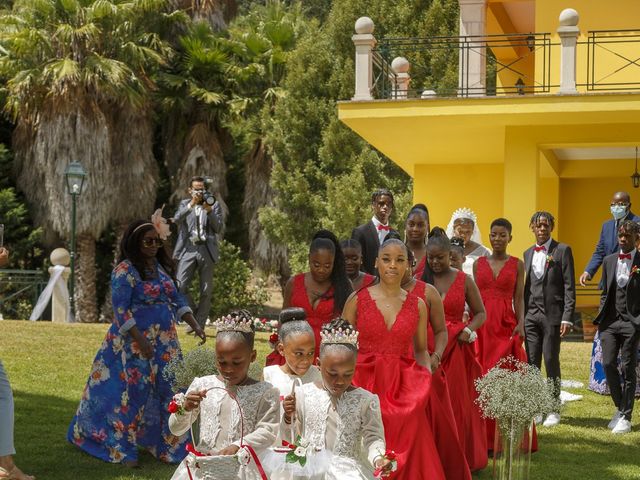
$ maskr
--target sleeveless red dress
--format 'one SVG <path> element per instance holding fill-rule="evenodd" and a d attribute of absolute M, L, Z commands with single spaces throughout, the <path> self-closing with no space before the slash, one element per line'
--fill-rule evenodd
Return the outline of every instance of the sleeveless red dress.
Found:
<path fill-rule="evenodd" d="M 513 297 L 516 286 L 517 278 L 518 258 L 510 257 L 495 278 L 487 257 L 480 257 L 477 261 L 475 280 L 480 291 L 486 312 L 486 321 L 478 331 L 477 350 L 478 357 L 484 375 L 502 359 L 511 356 L 523 362 L 527 363 L 527 356 L 523 344 L 524 339 L 517 334 L 512 336 L 513 331 L 517 324 L 517 320 L 513 306 Z M 494 449 L 495 421 L 486 418 L 488 448 Z M 537 450 L 537 439 L 534 431 L 532 450 Z"/>
<path fill-rule="evenodd" d="M 441 366 L 432 376 L 431 391 L 427 405 L 427 415 L 434 437 L 441 463 L 448 480 L 471 480 L 471 473 L 459 440 L 457 426 L 452 407 L 445 371 Z M 427 302 L 426 295 L 426 283 L 417 279 L 412 293 Z M 433 339 L 434 335 L 430 322 L 428 328 L 428 337 Z M 434 352 L 432 347 L 430 353 Z"/>
<path fill-rule="evenodd" d="M 466 325 L 462 321 L 465 305 L 465 283 L 467 276 L 464 272 L 460 271 L 444 297 L 443 303 L 448 334 L 448 343 L 442 359 L 442 366 L 447 376 L 451 402 L 457 425 L 459 438 L 469 466 L 472 471 L 479 470 L 487 466 L 488 454 L 485 422 L 481 415 L 480 410 L 474 402 L 477 397 L 474 381 L 482 375 L 482 369 L 476 357 L 474 345 L 467 343 L 459 343 L 457 337 Z"/>
<path fill-rule="evenodd" d="M 357 292 L 357 322 L 360 346 L 353 384 L 379 395 L 387 448 L 395 451 L 398 456 L 398 470 L 389 478 L 407 480 L 445 480 L 445 476 L 439 458 L 425 410 L 429 399 L 431 384 L 431 375 L 427 369 L 417 364 L 414 358 L 407 355 L 419 322 L 418 297 L 408 294 L 391 329 L 387 328 L 382 314 L 366 288 Z"/>
<path fill-rule="evenodd" d="M 418 279 L 419 280 L 421 279 L 425 269 L 426 265 L 427 254 L 426 256 L 426 253 L 416 267 L 413 273 L 414 278 Z"/>

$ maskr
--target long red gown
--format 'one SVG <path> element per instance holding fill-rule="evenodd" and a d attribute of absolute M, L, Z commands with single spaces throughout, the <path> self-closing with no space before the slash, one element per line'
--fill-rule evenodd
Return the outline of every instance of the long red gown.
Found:
<path fill-rule="evenodd" d="M 419 279 L 421 279 L 423 274 L 426 267 L 426 263 L 427 255 L 425 254 L 414 270 L 413 273 L 414 278 Z"/>
<path fill-rule="evenodd" d="M 513 298 L 517 280 L 518 258 L 510 257 L 495 278 L 487 257 L 480 257 L 477 261 L 475 280 L 480 291 L 486 312 L 486 321 L 478 331 L 477 350 L 478 357 L 484 375 L 502 359 L 511 356 L 523 362 L 527 363 L 527 356 L 523 344 L 524 339 L 517 334 L 512 336 L 513 331 L 518 324 L 513 305 Z M 487 442 L 490 449 L 494 449 L 495 421 L 487 418 Z M 534 435 L 532 450 L 537 450 L 537 440 Z"/>
<path fill-rule="evenodd" d="M 487 466 L 488 454 L 485 422 L 478 407 L 474 402 L 477 397 L 474 381 L 482 375 L 482 368 L 476 357 L 473 344 L 458 342 L 458 336 L 465 326 L 462 320 L 465 307 L 465 283 L 467 276 L 464 272 L 460 271 L 443 299 L 443 303 L 448 334 L 448 343 L 442 358 L 442 366 L 446 373 L 452 406 L 458 430 L 458 435 L 470 469 L 474 472 Z"/>
<path fill-rule="evenodd" d="M 443 368 L 439 368 L 432 376 L 431 391 L 427 405 L 427 414 L 432 430 L 438 452 L 447 480 L 471 480 L 471 473 L 459 440 L 457 426 L 453 411 L 445 372 Z M 426 295 L 426 283 L 417 279 L 414 287 L 410 292 L 427 302 Z M 431 344 L 430 353 L 434 351 L 433 345 L 435 340 L 431 324 L 428 325 L 428 335 Z"/>
<path fill-rule="evenodd" d="M 398 457 L 398 470 L 389 478 L 407 480 L 444 480 L 445 478 L 426 413 L 431 386 L 431 375 L 427 369 L 417 364 L 414 358 L 407 354 L 416 332 L 419 320 L 418 299 L 414 294 L 408 294 L 391 329 L 387 328 L 383 316 L 366 288 L 357 292 L 357 322 L 360 346 L 353 384 L 379 395 L 387 448 L 395 451 Z"/>

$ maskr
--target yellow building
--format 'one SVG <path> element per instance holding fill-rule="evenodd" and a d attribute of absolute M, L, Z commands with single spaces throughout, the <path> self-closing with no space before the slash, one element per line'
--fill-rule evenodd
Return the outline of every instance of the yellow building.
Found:
<path fill-rule="evenodd" d="M 577 278 L 589 261 L 604 221 L 610 219 L 609 202 L 614 191 L 627 190 L 637 202 L 636 213 L 640 212 L 640 198 L 629 177 L 634 173 L 636 145 L 640 145 L 640 34 L 640 5 L 635 0 L 603 1 L 573 0 L 569 3 L 553 0 L 460 0 L 460 37 L 445 39 L 375 39 L 371 20 L 362 17 L 356 24 L 356 91 L 353 100 L 339 104 L 339 119 L 414 177 L 414 200 L 429 205 L 432 225 L 446 226 L 453 209 L 468 206 L 477 213 L 485 245 L 491 219 L 506 216 L 514 225 L 512 253 L 519 256 L 534 240 L 528 226 L 533 211 L 544 209 L 556 215 L 555 238 L 573 247 Z M 429 49 L 448 48 L 455 50 L 460 60 L 459 83 L 456 90 L 435 93 L 419 81 L 420 50 L 428 54 Z M 593 305 L 594 298 L 581 300 Z"/>

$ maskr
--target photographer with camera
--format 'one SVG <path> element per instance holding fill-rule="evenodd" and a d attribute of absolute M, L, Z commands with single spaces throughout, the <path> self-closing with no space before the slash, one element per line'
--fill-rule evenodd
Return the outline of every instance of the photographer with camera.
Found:
<path fill-rule="evenodd" d="M 204 329 L 209 313 L 213 288 L 212 284 L 214 267 L 219 257 L 218 243 L 216 234 L 221 232 L 223 225 L 223 216 L 221 207 L 212 193 L 208 189 L 209 180 L 201 176 L 193 176 L 188 191 L 190 198 L 181 201 L 178 209 L 173 218 L 173 222 L 177 225 L 178 229 L 177 239 L 174 251 L 174 258 L 178 264 L 176 276 L 180 292 L 187 295 L 197 322 Z M 199 277 L 199 302 L 196 306 L 188 292 L 197 270 Z M 189 326 L 187 333 L 192 331 Z"/>

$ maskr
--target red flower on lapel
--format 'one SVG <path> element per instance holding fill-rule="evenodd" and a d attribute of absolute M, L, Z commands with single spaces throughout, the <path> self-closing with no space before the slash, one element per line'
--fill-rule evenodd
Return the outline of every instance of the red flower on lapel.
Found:
<path fill-rule="evenodd" d="M 555 261 L 552 255 L 550 254 L 549 253 L 546 257 L 546 262 L 545 267 L 549 267 Z"/>
<path fill-rule="evenodd" d="M 636 275 L 640 273 L 640 267 L 638 265 L 634 265 L 631 270 L 631 275 Z"/>

